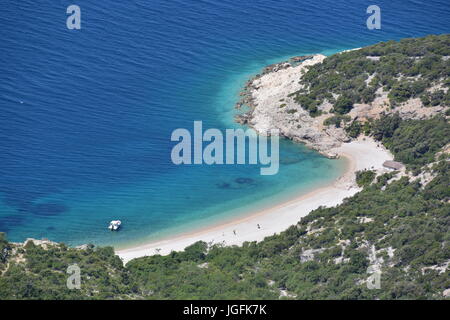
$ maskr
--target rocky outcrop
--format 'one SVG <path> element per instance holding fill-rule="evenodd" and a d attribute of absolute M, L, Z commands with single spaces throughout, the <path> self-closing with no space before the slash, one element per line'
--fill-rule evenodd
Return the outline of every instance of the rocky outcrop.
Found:
<path fill-rule="evenodd" d="M 248 110 L 237 115 L 234 119 L 239 123 L 248 125 L 253 128 L 260 134 L 266 135 L 272 129 L 279 129 L 281 135 L 297 142 L 301 142 L 331 158 L 337 157 L 335 153 L 330 153 L 331 149 L 339 147 L 341 143 L 350 140 L 342 128 L 323 127 L 323 121 L 327 116 L 312 118 L 307 111 L 303 110 L 288 94 L 301 89 L 300 79 L 309 66 L 322 62 L 325 57 L 324 55 L 295 57 L 288 61 L 266 67 L 262 73 L 249 80 L 241 93 L 241 99 L 235 106 L 240 109 L 246 107 Z"/>

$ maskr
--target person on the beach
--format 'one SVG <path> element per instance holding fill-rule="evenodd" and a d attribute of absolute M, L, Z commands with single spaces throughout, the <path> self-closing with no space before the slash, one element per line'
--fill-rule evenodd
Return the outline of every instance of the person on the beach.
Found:
<path fill-rule="evenodd" d="M 236 235 L 236 230 L 233 230 L 234 235 Z"/>
<path fill-rule="evenodd" d="M 257 228 L 260 229 L 260 224 L 257 224 Z"/>

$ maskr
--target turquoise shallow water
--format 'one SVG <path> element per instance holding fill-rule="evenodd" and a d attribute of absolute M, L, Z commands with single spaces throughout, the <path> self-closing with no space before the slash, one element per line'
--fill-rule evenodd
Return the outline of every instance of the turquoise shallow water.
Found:
<path fill-rule="evenodd" d="M 152 1 L 106 2 L 76 1 L 82 11 L 82 31 L 68 31 L 65 24 L 65 9 L 72 2 L 63 0 L 35 2 L 24 0 L 7 2 L 0 13 L 0 161 L 0 231 L 6 231 L 11 241 L 21 241 L 28 237 L 47 238 L 75 245 L 85 243 L 124 245 L 161 237 L 251 212 L 328 183 L 342 172 L 343 162 L 328 160 L 302 146 L 285 141 L 281 144 L 282 162 L 278 175 L 260 177 L 259 166 L 174 166 L 170 160 L 170 133 L 177 128 L 191 128 L 194 120 L 203 120 L 205 128 L 225 128 L 238 126 L 232 122 L 233 106 L 246 79 L 266 65 L 294 55 L 314 53 L 329 54 L 382 41 L 450 31 L 448 1 L 378 1 L 382 11 L 382 30 L 370 31 L 365 27 L 365 1 L 279 1 L 257 0 L 249 2 L 221 1 Z M 108 221 L 120 218 L 124 225 L 120 233 L 111 233 L 106 228 Z"/>

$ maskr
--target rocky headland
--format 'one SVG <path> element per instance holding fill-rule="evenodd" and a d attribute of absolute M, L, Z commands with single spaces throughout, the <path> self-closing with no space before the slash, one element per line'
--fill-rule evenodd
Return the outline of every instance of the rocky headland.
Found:
<path fill-rule="evenodd" d="M 344 126 L 328 125 L 324 124 L 325 120 L 333 116 L 332 110 L 333 106 L 330 102 L 325 101 L 319 105 L 320 115 L 314 117 L 295 100 L 294 93 L 304 88 L 301 79 L 311 66 L 322 63 L 327 57 L 321 54 L 295 57 L 285 61 L 265 67 L 262 71 L 247 82 L 240 94 L 241 98 L 235 107 L 242 112 L 235 116 L 235 120 L 239 123 L 247 125 L 254 129 L 260 134 L 266 135 L 271 129 L 279 129 L 280 135 L 297 142 L 300 142 L 330 158 L 340 157 L 336 151 L 342 144 L 354 140 L 346 131 Z M 402 119 L 427 119 L 444 112 L 447 108 L 443 106 L 424 107 L 419 98 L 412 98 L 392 109 L 387 93 L 380 87 L 375 93 L 375 99 L 369 103 L 355 103 L 351 111 L 346 115 L 348 124 L 354 121 L 363 122 L 378 118 L 382 115 L 398 113 Z M 368 60 L 376 58 L 368 56 Z M 427 91 L 431 91 L 437 88 L 431 88 Z M 371 81 L 370 76 L 367 82 Z"/>

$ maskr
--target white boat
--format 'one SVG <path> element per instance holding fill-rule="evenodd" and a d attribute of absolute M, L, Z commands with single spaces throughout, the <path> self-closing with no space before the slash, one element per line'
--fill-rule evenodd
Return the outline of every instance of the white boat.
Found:
<path fill-rule="evenodd" d="M 107 227 L 112 231 L 116 231 L 120 228 L 121 224 L 121 221 L 119 220 L 115 220 L 111 221 L 109 226 Z"/>

